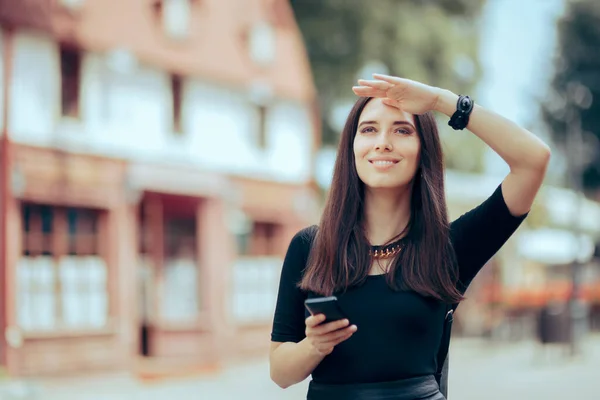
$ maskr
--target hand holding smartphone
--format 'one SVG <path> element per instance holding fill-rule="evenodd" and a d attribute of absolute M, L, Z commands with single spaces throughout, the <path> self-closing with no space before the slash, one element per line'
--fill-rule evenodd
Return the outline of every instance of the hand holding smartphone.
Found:
<path fill-rule="evenodd" d="M 345 314 L 340 307 L 335 296 L 315 298 L 305 300 L 305 306 L 313 316 L 306 319 L 306 336 L 307 342 L 314 353 L 320 356 L 325 356 L 331 353 L 336 345 L 346 340 L 352 336 L 357 329 L 356 325 L 350 325 L 349 321 Z"/>

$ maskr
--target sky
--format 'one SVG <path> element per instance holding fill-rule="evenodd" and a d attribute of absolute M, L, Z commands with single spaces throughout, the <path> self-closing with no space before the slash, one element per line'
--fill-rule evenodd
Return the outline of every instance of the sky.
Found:
<path fill-rule="evenodd" d="M 543 97 L 552 73 L 556 42 L 556 21 L 564 10 L 564 0 L 488 0 L 483 15 L 481 35 L 480 60 L 484 73 L 477 92 L 477 101 L 482 105 L 533 131 L 547 141 L 546 133 L 539 125 L 539 112 L 538 98 Z M 491 174 L 505 174 L 509 169 L 496 154 L 490 151 L 486 158 L 486 171 Z"/>

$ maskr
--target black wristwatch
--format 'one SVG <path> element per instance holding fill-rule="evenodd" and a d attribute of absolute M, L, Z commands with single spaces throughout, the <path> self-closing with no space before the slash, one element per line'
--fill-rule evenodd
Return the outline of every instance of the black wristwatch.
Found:
<path fill-rule="evenodd" d="M 469 96 L 459 95 L 459 98 L 457 102 L 457 109 L 447 124 L 455 130 L 461 130 L 465 128 L 468 124 L 470 115 L 474 107 L 474 103 Z"/>

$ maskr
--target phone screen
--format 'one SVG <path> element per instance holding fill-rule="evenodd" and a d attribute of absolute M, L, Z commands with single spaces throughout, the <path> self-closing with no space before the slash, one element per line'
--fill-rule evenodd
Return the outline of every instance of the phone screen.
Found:
<path fill-rule="evenodd" d="M 308 299 L 304 302 L 306 307 L 312 315 L 323 314 L 326 316 L 326 320 L 322 323 L 326 323 L 338 320 L 347 318 L 345 314 L 339 305 L 336 296 L 331 296 L 329 297 L 324 297 Z"/>

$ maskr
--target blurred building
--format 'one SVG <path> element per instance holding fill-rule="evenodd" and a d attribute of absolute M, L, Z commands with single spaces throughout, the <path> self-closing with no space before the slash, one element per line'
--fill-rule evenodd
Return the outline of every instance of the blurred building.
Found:
<path fill-rule="evenodd" d="M 103 369 L 137 369 L 152 365 L 211 367 L 230 359 L 266 350 L 282 258 L 294 232 L 313 222 L 317 204 L 312 165 L 320 141 L 315 89 L 303 44 L 287 0 L 2 0 L 0 6 L 3 108 L 1 242 L 1 361 L 12 375 L 60 374 Z"/>
<path fill-rule="evenodd" d="M 532 333 L 532 316 L 536 316 L 541 308 L 556 302 L 566 304 L 574 291 L 571 264 L 578 259 L 584 266 L 581 280 L 576 290 L 576 297 L 590 308 L 590 327 L 597 330 L 600 326 L 598 322 L 600 313 L 600 259 L 597 247 L 600 242 L 600 204 L 590 199 L 581 200 L 573 190 L 544 185 L 528 217 L 524 223 L 478 275 L 466 296 L 474 300 L 463 305 L 457 315 L 462 333 L 478 335 L 492 330 L 500 324 L 514 325 L 521 331 L 514 335 L 522 338 Z M 472 174 L 455 171 L 446 171 L 447 198 L 450 216 L 453 220 L 483 202 L 501 182 L 503 176 L 490 174 Z M 571 231 L 575 222 L 579 227 L 580 241 Z"/>

